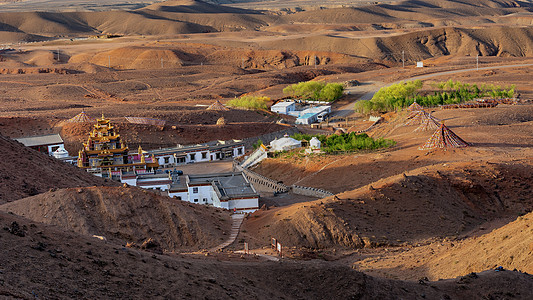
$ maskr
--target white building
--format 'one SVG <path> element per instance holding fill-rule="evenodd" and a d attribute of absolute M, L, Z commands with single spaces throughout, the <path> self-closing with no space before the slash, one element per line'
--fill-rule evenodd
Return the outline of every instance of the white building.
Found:
<path fill-rule="evenodd" d="M 258 194 L 242 172 L 240 173 L 225 173 L 198 175 L 185 175 L 183 180 L 171 185 L 167 195 L 171 196 L 180 200 L 198 204 L 210 205 L 242 213 L 250 213 L 259 209 L 259 196 Z"/>
<path fill-rule="evenodd" d="M 135 172 L 118 171 L 116 172 L 112 172 L 113 179 L 121 180 L 119 182 L 125 183 L 131 186 L 137 186 L 142 188 L 156 190 L 164 191 L 168 191 L 173 181 L 171 173 L 146 173 L 142 174 Z"/>
<path fill-rule="evenodd" d="M 271 111 L 280 114 L 289 114 L 289 112 L 294 111 L 295 111 L 296 107 L 296 105 L 294 101 L 286 101 L 288 102 L 282 101 L 284 102 L 279 102 L 271 106 Z"/>
<path fill-rule="evenodd" d="M 299 111 L 295 111 L 288 113 L 291 115 L 297 117 L 296 124 L 306 124 L 306 125 L 314 123 L 318 121 L 318 116 L 321 115 L 325 115 L 330 113 L 331 111 L 331 106 L 326 105 L 324 106 L 320 106 L 312 107 Z"/>
<path fill-rule="evenodd" d="M 274 140 L 270 142 L 270 150 L 274 152 L 277 151 L 286 151 L 301 147 L 301 141 L 291 138 L 286 134 L 283 138 L 277 139 Z"/>
<path fill-rule="evenodd" d="M 174 167 L 181 164 L 221 160 L 229 158 L 236 158 L 244 155 L 245 151 L 244 143 L 240 140 L 232 140 L 230 141 L 216 141 L 203 144 L 184 146 L 180 146 L 172 148 L 168 148 L 148 151 L 149 155 L 153 154 L 158 159 L 159 165 L 163 168 L 167 168 Z"/>
<path fill-rule="evenodd" d="M 53 135 L 36 136 L 20 138 L 13 139 L 19 142 L 26 146 L 36 150 L 47 154 L 51 156 L 53 155 L 53 152 L 60 148 L 60 147 L 64 149 L 64 142 L 59 134 L 51 134 Z M 68 157 L 68 152 L 67 155 Z"/>

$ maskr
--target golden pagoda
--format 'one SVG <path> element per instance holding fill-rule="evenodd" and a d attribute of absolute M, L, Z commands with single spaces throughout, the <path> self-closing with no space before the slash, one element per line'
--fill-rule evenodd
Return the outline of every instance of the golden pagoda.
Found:
<path fill-rule="evenodd" d="M 83 143 L 83 149 L 79 151 L 77 163 L 79 167 L 99 173 L 102 175 L 112 175 L 112 172 L 144 170 L 145 171 L 156 170 L 159 166 L 158 161 L 153 157 L 145 157 L 140 146 L 137 155 L 129 154 L 129 148 L 122 142 L 118 132 L 108 118 L 107 120 L 102 113 L 102 118 L 97 119 L 93 129 L 90 133 L 86 143 Z"/>

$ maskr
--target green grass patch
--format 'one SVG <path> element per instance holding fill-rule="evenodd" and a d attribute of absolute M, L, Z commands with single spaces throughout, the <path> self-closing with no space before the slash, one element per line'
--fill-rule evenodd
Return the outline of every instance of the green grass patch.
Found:
<path fill-rule="evenodd" d="M 397 143 L 392 140 L 380 138 L 374 139 L 365 133 L 357 134 L 353 132 L 347 134 L 324 136 L 326 135 L 318 135 L 296 134 L 292 136 L 295 139 L 300 140 L 305 139 L 309 141 L 313 136 L 317 137 L 321 143 L 321 150 L 327 153 L 332 154 L 342 152 L 351 152 L 363 150 L 376 150 L 390 147 L 395 145 Z"/>

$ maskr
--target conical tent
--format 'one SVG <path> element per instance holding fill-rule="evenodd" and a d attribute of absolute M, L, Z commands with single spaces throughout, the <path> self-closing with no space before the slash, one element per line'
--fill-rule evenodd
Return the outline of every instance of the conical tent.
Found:
<path fill-rule="evenodd" d="M 227 111 L 228 109 L 218 100 L 216 100 L 213 104 L 208 107 L 207 110 Z"/>
<path fill-rule="evenodd" d="M 440 127 L 441 123 L 440 121 L 429 114 L 429 118 L 426 119 L 419 127 L 414 130 L 416 132 L 421 131 L 425 131 L 434 130 Z"/>
<path fill-rule="evenodd" d="M 67 121 L 67 122 L 72 123 L 77 123 L 94 122 L 95 120 L 95 119 L 89 116 L 83 111 L 82 112 L 78 114 L 72 118 L 68 120 Z"/>
<path fill-rule="evenodd" d="M 409 111 L 418 111 L 423 109 L 423 107 L 419 105 L 415 100 L 414 103 L 410 105 L 407 109 Z"/>
<path fill-rule="evenodd" d="M 443 124 L 433 133 L 433 134 L 424 145 L 418 148 L 420 150 L 426 150 L 438 148 L 453 148 L 466 147 L 470 145 L 459 137 L 453 132 L 449 129 Z"/>
<path fill-rule="evenodd" d="M 423 110 L 418 110 L 420 111 L 416 111 L 412 112 L 407 118 L 409 119 L 404 123 L 405 126 L 414 125 L 420 125 L 424 123 L 427 119 L 434 118 L 428 113 Z"/>

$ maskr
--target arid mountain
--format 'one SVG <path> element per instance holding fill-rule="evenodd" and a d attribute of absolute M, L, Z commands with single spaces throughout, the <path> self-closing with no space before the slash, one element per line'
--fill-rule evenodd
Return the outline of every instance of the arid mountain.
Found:
<path fill-rule="evenodd" d="M 149 247 L 168 252 L 204 249 L 214 247 L 224 242 L 230 229 L 230 223 L 229 212 L 207 206 L 195 205 L 161 196 L 139 188 L 100 187 L 62 189 L 37 195 L 0 206 L 0 210 L 14 213 L 37 222 L 56 225 L 64 229 L 90 236 L 94 235 L 103 236 L 115 244 L 125 245 L 130 242 L 139 247 L 151 240 Z"/>

